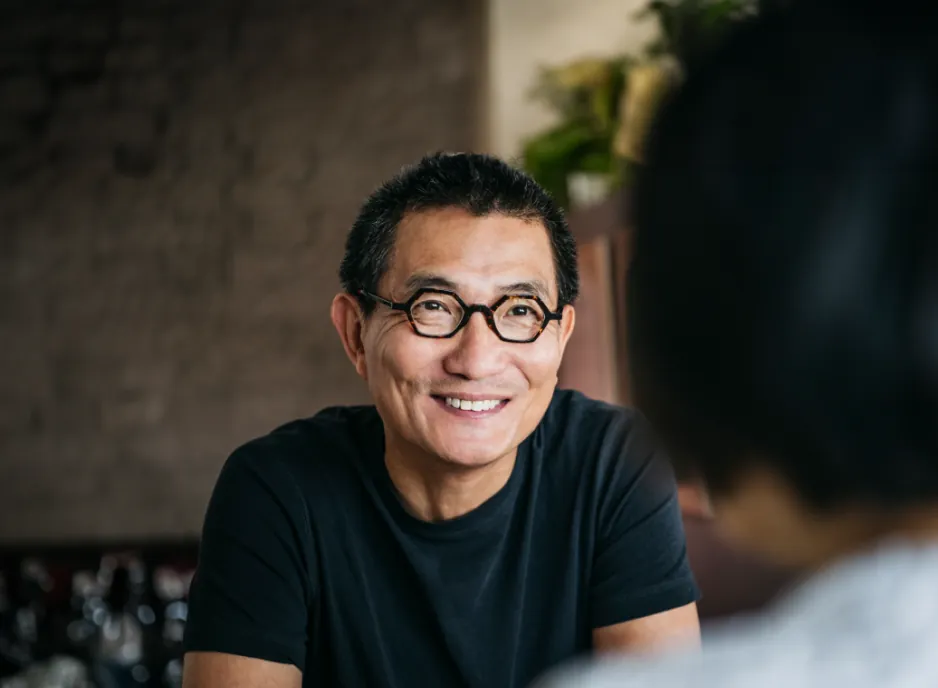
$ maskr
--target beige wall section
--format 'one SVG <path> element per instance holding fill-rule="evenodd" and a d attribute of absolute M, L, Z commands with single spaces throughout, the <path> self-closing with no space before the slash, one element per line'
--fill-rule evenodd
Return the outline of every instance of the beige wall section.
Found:
<path fill-rule="evenodd" d="M 519 155 L 523 139 L 553 122 L 551 113 L 536 103 L 529 102 L 528 94 L 541 66 L 557 64 L 579 57 L 639 51 L 654 34 L 655 26 L 651 21 L 636 22 L 633 15 L 646 4 L 646 0 L 489 0 L 488 24 L 489 38 L 487 147 L 490 152 L 508 158 Z"/>

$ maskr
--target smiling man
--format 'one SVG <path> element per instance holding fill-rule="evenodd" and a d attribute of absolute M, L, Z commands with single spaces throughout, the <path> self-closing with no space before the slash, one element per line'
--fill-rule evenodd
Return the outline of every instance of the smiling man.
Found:
<path fill-rule="evenodd" d="M 523 686 L 557 663 L 593 649 L 643 652 L 698 639 L 697 590 L 688 566 L 674 481 L 637 414 L 555 389 L 563 350 L 573 330 L 578 281 L 575 244 L 560 210 L 530 178 L 490 156 L 437 154 L 424 159 L 381 187 L 367 200 L 350 233 L 341 270 L 343 291 L 334 298 L 331 317 L 348 356 L 372 394 L 374 406 L 326 409 L 310 419 L 293 422 L 235 451 L 222 471 L 206 516 L 198 571 L 193 583 L 186 641 L 185 688 L 296 688 L 300 686 Z"/>

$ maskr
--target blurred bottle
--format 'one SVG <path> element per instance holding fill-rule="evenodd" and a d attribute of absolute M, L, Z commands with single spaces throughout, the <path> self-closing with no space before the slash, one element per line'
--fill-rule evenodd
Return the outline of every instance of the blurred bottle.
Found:
<path fill-rule="evenodd" d="M 16 657 L 16 646 L 12 592 L 12 588 L 14 584 L 14 576 L 12 571 L 5 569 L 0 572 L 0 679 L 10 676 L 18 672 L 23 662 Z"/>
<path fill-rule="evenodd" d="M 72 586 L 69 617 L 66 629 L 67 640 L 72 654 L 90 662 L 91 645 L 95 637 L 98 626 L 103 622 L 106 612 L 102 591 L 92 571 L 80 570 L 72 574 Z"/>
<path fill-rule="evenodd" d="M 153 624 L 153 611 L 141 604 L 141 576 L 139 562 L 117 560 L 111 557 L 104 557 L 98 580 L 106 584 L 103 609 L 92 652 L 93 677 L 99 688 L 138 688 L 149 684 L 152 674 L 146 663 L 144 634 L 147 626 Z"/>
<path fill-rule="evenodd" d="M 182 643 L 188 611 L 187 599 L 191 574 L 169 566 L 158 568 L 154 573 L 154 590 L 163 607 L 163 616 L 161 632 L 162 645 L 167 659 L 163 668 L 161 679 L 161 688 L 180 688 L 182 684 Z"/>
<path fill-rule="evenodd" d="M 94 688 L 182 688 L 182 641 L 188 610 L 187 597 L 193 569 L 187 554 L 149 552 L 145 560 L 135 554 L 104 555 L 97 565 L 87 566 L 88 552 L 69 558 L 49 559 L 50 569 L 37 559 L 11 563 L 0 572 L 0 686 L 5 686 L 4 678 L 21 682 L 12 685 L 41 686 L 45 688 L 93 688 L 87 677 L 92 676 Z"/>
<path fill-rule="evenodd" d="M 0 662 L 5 675 L 19 675 L 33 666 L 50 658 L 54 651 L 54 640 L 47 611 L 46 598 L 52 587 L 52 580 L 41 561 L 34 558 L 24 559 L 18 569 L 4 576 L 4 613 L 0 614 Z"/>

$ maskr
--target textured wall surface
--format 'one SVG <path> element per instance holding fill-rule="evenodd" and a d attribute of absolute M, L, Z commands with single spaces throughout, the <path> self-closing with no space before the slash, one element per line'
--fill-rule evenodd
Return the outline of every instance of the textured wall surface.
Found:
<path fill-rule="evenodd" d="M 327 320 L 345 233 L 361 201 L 374 185 L 428 150 L 475 148 L 484 24 L 478 2 L 460 0 L 118 0 L 0 0 L 0 540 L 174 536 L 197 532 L 216 473 L 234 445 L 329 404 L 359 402 L 366 397 Z"/>

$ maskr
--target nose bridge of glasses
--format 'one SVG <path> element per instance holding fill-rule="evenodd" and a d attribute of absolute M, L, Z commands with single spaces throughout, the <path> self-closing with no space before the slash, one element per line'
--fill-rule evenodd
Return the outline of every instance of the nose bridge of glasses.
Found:
<path fill-rule="evenodd" d="M 467 305 L 464 310 L 463 321 L 460 325 L 461 328 L 470 327 L 473 315 L 477 313 L 481 315 L 484 322 L 488 328 L 497 333 L 495 318 L 493 311 L 489 306 L 482 304 L 474 304 L 472 305 Z"/>

